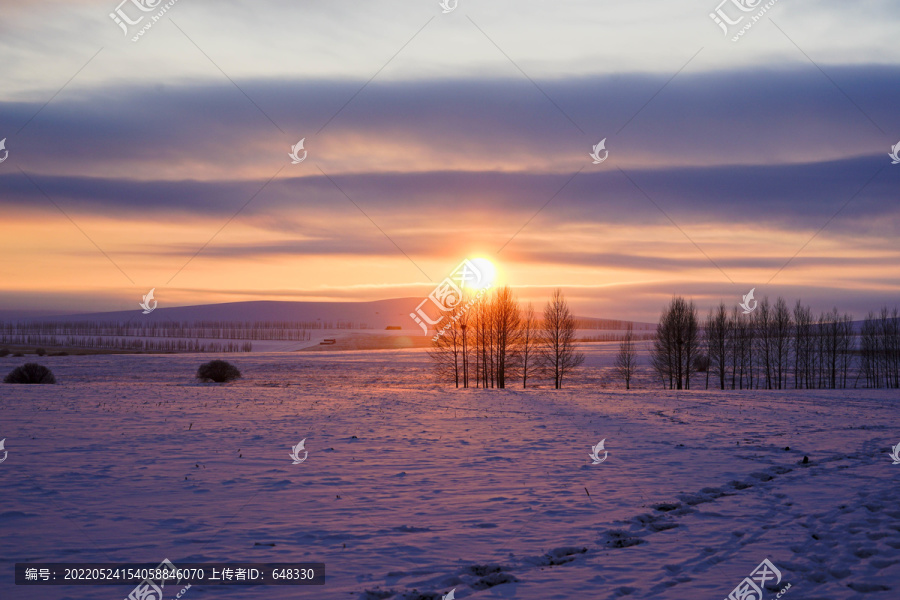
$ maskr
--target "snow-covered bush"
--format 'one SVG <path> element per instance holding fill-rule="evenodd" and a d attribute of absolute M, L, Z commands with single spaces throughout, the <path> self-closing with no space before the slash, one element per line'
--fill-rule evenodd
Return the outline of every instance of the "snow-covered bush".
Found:
<path fill-rule="evenodd" d="M 55 384 L 56 380 L 50 369 L 35 363 L 25 363 L 27 364 L 14 368 L 4 379 L 4 383 L 11 384 Z"/>
<path fill-rule="evenodd" d="M 200 366 L 197 373 L 197 378 L 203 381 L 211 381 L 219 383 L 231 381 L 241 377 L 240 371 L 232 364 L 222 360 L 214 360 Z"/>

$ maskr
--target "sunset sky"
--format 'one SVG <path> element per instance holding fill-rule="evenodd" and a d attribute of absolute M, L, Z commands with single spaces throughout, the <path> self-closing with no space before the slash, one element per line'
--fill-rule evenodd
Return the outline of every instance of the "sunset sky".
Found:
<path fill-rule="evenodd" d="M 690 296 L 704 309 L 721 300 L 732 306 L 746 293 L 804 299 L 818 311 L 836 306 L 860 317 L 884 304 L 900 305 L 900 169 L 887 155 L 900 138 L 900 4 L 893 0 L 778 2 L 735 43 L 709 18 L 719 0 L 605 2 L 459 1 L 456 9 L 444 15 L 437 0 L 300 2 L 179 0 L 135 43 L 109 18 L 119 0 L 30 0 L 4 4 L 0 29 L 0 134 L 10 155 L 0 166 L 0 310 L 129 311 L 153 287 L 160 307 L 246 300 L 367 300 L 426 295 L 466 257 L 487 257 L 522 299 L 543 302 L 554 287 L 562 287 L 579 315 L 654 321 L 671 294 Z M 610 158 L 595 166 L 588 153 L 604 137 Z M 293 165 L 287 153 L 304 137 L 307 160 Z M 721 9 L 735 15 L 743 14 L 729 0 Z M 143 14 L 128 1 L 121 9 L 136 16 Z"/>

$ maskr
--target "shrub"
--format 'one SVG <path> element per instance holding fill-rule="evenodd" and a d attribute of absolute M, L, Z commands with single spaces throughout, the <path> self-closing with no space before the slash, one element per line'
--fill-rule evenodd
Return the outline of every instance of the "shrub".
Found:
<path fill-rule="evenodd" d="M 35 350 L 35 354 L 39 356 L 45 356 L 47 353 L 45 349 L 43 348 L 38 348 Z"/>
<path fill-rule="evenodd" d="M 10 350 L 7 348 L 4 348 L 0 349 L 0 357 L 5 357 L 9 355 L 10 354 Z"/>
<path fill-rule="evenodd" d="M 231 381 L 241 377 L 241 373 L 234 365 L 222 360 L 214 360 L 200 366 L 197 373 L 197 378 L 203 381 L 211 381 L 219 383 Z"/>
<path fill-rule="evenodd" d="M 41 365 L 34 363 L 26 363 L 25 365 L 17 367 L 10 372 L 4 379 L 4 383 L 13 384 L 56 384 L 55 377 L 49 369 Z"/>

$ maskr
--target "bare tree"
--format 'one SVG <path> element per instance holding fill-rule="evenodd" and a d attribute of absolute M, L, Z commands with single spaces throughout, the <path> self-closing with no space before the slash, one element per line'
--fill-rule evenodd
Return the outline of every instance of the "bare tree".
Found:
<path fill-rule="evenodd" d="M 521 323 L 520 347 L 519 354 L 521 362 L 521 371 L 522 375 L 523 389 L 527 387 L 528 378 L 534 369 L 536 359 L 537 347 L 539 336 L 538 325 L 533 306 L 530 302 L 525 308 L 522 314 Z"/>
<path fill-rule="evenodd" d="M 779 296 L 772 311 L 771 332 L 771 343 L 774 381 L 775 389 L 782 389 L 786 387 L 791 343 L 792 325 L 791 313 L 784 298 Z"/>
<path fill-rule="evenodd" d="M 845 389 L 848 385 L 849 373 L 853 362 L 855 346 L 855 339 L 853 331 L 852 316 L 846 313 L 840 316 L 839 323 L 839 362 L 839 386 Z"/>
<path fill-rule="evenodd" d="M 541 337 L 541 347 L 540 360 L 542 368 L 554 382 L 555 389 L 561 389 L 564 377 L 584 362 L 584 355 L 578 351 L 575 343 L 576 323 L 561 289 L 556 289 L 544 309 Z"/>
<path fill-rule="evenodd" d="M 458 316 L 458 324 L 460 331 L 462 360 L 461 371 L 463 387 L 468 389 L 469 385 L 470 346 L 469 335 L 470 328 L 469 325 L 471 318 L 468 310 L 463 309 Z"/>
<path fill-rule="evenodd" d="M 439 377 L 453 380 L 457 388 L 460 387 L 460 382 L 464 357 L 463 331 L 459 317 L 462 311 L 459 305 L 448 314 L 449 320 L 447 326 L 434 336 L 428 352 L 434 364 Z"/>
<path fill-rule="evenodd" d="M 731 370 L 731 389 L 736 389 L 739 370 L 741 379 L 743 378 L 743 354 L 741 334 L 741 315 L 737 306 L 732 307 L 731 316 L 729 320 L 730 328 L 729 342 L 730 348 L 730 356 L 732 361 Z"/>
<path fill-rule="evenodd" d="M 625 334 L 620 344 L 619 350 L 616 358 L 615 367 L 618 375 L 624 379 L 626 386 L 626 390 L 630 390 L 630 383 L 636 367 L 636 354 L 633 331 L 633 324 L 629 323 Z"/>
<path fill-rule="evenodd" d="M 756 352 L 757 362 L 765 375 L 765 383 L 766 389 L 772 389 L 773 385 L 773 372 L 772 325 L 772 309 L 767 297 L 764 297 L 758 304 L 754 317 Z"/>
<path fill-rule="evenodd" d="M 670 389 L 690 389 L 690 375 L 700 355 L 699 332 L 696 308 L 693 303 L 681 297 L 674 297 L 668 306 L 664 309 L 657 327 L 657 334 L 651 354 L 651 362 L 664 382 L 668 379 Z"/>
<path fill-rule="evenodd" d="M 794 365 L 794 388 L 799 389 L 812 387 L 811 376 L 811 363 L 813 350 L 812 343 L 813 338 L 811 310 L 808 306 L 804 306 L 798 299 L 793 311 L 793 343 Z"/>
<path fill-rule="evenodd" d="M 879 388 L 900 388 L 900 315 L 896 306 L 891 313 L 887 307 L 883 307 L 879 315 L 870 312 L 863 323 L 860 339 L 860 368 L 866 379 L 866 387 Z"/>
<path fill-rule="evenodd" d="M 742 313 L 738 314 L 738 310 L 735 306 L 732 317 L 733 322 L 736 353 L 739 357 L 738 361 L 739 375 L 738 385 L 739 389 L 752 389 L 754 385 L 754 371 L 753 350 L 755 343 L 755 327 L 753 318 Z"/>
<path fill-rule="evenodd" d="M 711 309 L 708 315 L 704 329 L 708 355 L 711 369 L 719 380 L 720 389 L 725 389 L 729 361 L 729 342 L 731 325 L 725 304 L 721 302 L 716 309 Z"/>
<path fill-rule="evenodd" d="M 673 389 L 676 372 L 675 340 L 677 337 L 672 320 L 669 315 L 669 308 L 665 308 L 657 325 L 657 330 L 651 351 L 651 364 L 661 379 L 664 388 Z"/>
<path fill-rule="evenodd" d="M 820 319 L 822 323 L 822 330 L 821 334 L 822 342 L 824 374 L 824 387 L 835 389 L 838 387 L 839 377 L 839 358 L 841 345 L 840 317 L 836 306 L 831 313 L 824 313 Z"/>
<path fill-rule="evenodd" d="M 473 341 L 475 348 L 475 359 L 477 363 L 477 369 L 481 379 L 482 388 L 493 387 L 494 383 L 493 376 L 493 361 L 494 347 L 492 309 L 491 297 L 485 294 L 473 308 L 476 312 L 475 334 Z"/>
<path fill-rule="evenodd" d="M 517 366 L 521 332 L 521 318 L 519 305 L 508 285 L 494 291 L 492 303 L 496 353 L 495 367 L 496 371 L 495 377 L 498 388 L 505 388 L 508 374 L 512 374 Z"/>

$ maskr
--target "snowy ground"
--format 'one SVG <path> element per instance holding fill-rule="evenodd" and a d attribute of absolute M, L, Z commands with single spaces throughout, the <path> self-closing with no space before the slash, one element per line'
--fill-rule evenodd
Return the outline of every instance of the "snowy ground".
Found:
<path fill-rule="evenodd" d="M 426 357 L 421 350 L 230 355 L 246 378 L 225 386 L 195 383 L 191 377 L 206 355 L 44 357 L 60 386 L 0 386 L 0 434 L 10 455 L 0 466 L 0 599 L 121 600 L 131 587 L 17 587 L 12 584 L 12 563 L 29 561 L 108 562 L 305 561 L 326 563 L 327 584 L 316 587 L 192 587 L 182 598 L 266 599 L 309 598 L 438 598 L 455 588 L 457 598 L 588 599 L 722 599 L 766 557 L 782 571 L 787 600 L 897 599 L 900 595 L 900 465 L 891 465 L 889 447 L 900 442 L 897 391 L 667 392 L 645 377 L 639 390 L 621 391 L 609 372 L 611 345 L 592 344 L 586 366 L 568 390 L 457 390 L 433 383 Z M 589 448 L 605 437 L 609 459 L 591 467 Z M 309 460 L 293 466 L 287 453 L 305 437 Z M 25 359 L 0 359 L 3 374 Z"/>

